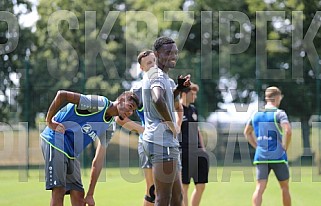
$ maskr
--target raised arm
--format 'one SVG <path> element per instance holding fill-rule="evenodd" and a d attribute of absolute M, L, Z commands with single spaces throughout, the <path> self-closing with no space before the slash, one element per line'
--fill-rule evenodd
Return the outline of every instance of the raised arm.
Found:
<path fill-rule="evenodd" d="M 59 132 L 64 133 L 65 129 L 63 125 L 53 120 L 53 116 L 63 107 L 69 103 L 78 104 L 80 99 L 80 94 L 78 93 L 71 92 L 69 91 L 59 90 L 56 95 L 49 108 L 47 113 L 46 120 L 47 126 L 52 129 Z"/>
<path fill-rule="evenodd" d="M 130 131 L 136 131 L 141 134 L 144 132 L 144 127 L 139 124 L 138 124 L 130 119 L 126 117 L 124 120 L 121 120 L 118 116 L 116 117 L 115 118 L 115 122 L 124 128 Z"/>
<path fill-rule="evenodd" d="M 190 77 L 192 76 L 189 74 L 184 77 L 181 75 L 179 76 L 177 80 L 178 80 L 178 84 L 173 93 L 174 93 L 174 98 L 176 98 L 182 90 L 183 89 L 189 87 L 191 84 Z"/>

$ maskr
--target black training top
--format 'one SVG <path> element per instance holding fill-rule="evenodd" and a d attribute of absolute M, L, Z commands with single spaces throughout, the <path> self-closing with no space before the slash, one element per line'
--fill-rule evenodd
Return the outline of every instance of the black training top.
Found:
<path fill-rule="evenodd" d="M 183 104 L 184 112 L 183 119 L 181 128 L 180 141 L 180 145 L 182 149 L 187 148 L 197 148 L 195 147 L 201 148 L 201 145 L 199 140 L 198 127 L 198 114 L 197 110 L 194 105 L 190 105 L 186 108 Z"/>

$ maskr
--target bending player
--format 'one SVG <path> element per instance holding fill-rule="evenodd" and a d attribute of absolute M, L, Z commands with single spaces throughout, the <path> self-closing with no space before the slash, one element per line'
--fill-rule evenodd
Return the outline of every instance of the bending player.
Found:
<path fill-rule="evenodd" d="M 124 92 L 113 102 L 102 96 L 92 95 L 85 95 L 68 91 L 58 91 L 56 96 L 49 108 L 46 118 L 47 126 L 40 135 L 42 140 L 41 145 L 43 154 L 45 161 L 46 190 L 52 190 L 51 201 L 50 205 L 63 205 L 65 194 L 70 194 L 71 204 L 75 206 L 87 204 L 95 205 L 93 196 L 96 183 L 103 166 L 106 149 L 108 142 L 105 137 L 110 124 L 114 120 L 114 116 L 118 116 L 123 119 L 131 115 L 138 105 L 138 99 L 136 95 L 131 92 Z M 98 143 L 95 156 L 92 163 L 90 182 L 89 188 L 85 200 L 84 197 L 84 191 L 81 179 L 80 167 L 80 163 L 77 158 L 82 151 L 93 141 L 97 141 Z"/>

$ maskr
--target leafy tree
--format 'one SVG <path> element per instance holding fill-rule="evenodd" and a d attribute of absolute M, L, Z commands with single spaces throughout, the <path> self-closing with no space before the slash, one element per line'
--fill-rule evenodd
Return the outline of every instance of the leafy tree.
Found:
<path fill-rule="evenodd" d="M 32 75 L 30 77 L 32 84 L 30 88 L 30 93 L 34 98 L 30 114 L 30 120 L 33 126 L 36 113 L 41 112 L 46 112 L 49 105 L 58 90 L 63 89 L 84 93 L 91 92 L 109 97 L 111 99 L 115 99 L 121 91 L 116 90 L 121 87 L 121 79 L 126 75 L 126 63 L 124 49 L 122 28 L 119 23 L 119 12 L 114 12 L 115 9 L 122 4 L 122 1 L 116 2 L 105 1 L 98 4 L 96 1 L 69 1 L 57 0 L 55 1 L 40 1 L 38 7 L 39 19 L 37 22 L 35 50 L 31 55 L 30 59 Z M 114 89 L 110 89 L 107 85 L 113 85 Z"/>
<path fill-rule="evenodd" d="M 37 38 L 35 50 L 30 56 L 31 70 L 32 74 L 30 78 L 32 83 L 30 87 L 31 96 L 35 97 L 34 102 L 31 107 L 30 118 L 33 122 L 34 117 L 37 112 L 45 112 L 58 89 L 66 89 L 81 92 L 96 92 L 113 99 L 124 89 L 128 89 L 128 82 L 133 80 L 129 72 L 136 61 L 136 56 L 141 50 L 152 48 L 152 44 L 157 37 L 162 35 L 171 36 L 177 41 L 180 50 L 180 58 L 177 66 L 170 74 L 174 80 L 178 74 L 192 74 L 192 80 L 200 85 L 199 100 L 198 99 L 200 113 L 204 117 L 217 109 L 217 103 L 223 101 L 218 86 L 220 76 L 227 75 L 233 75 L 233 71 L 241 73 L 236 77 L 242 81 L 238 84 L 251 85 L 255 73 L 249 72 L 255 63 L 250 59 L 251 51 L 239 58 L 232 58 L 232 63 L 238 66 L 232 66 L 226 71 L 218 64 L 221 60 L 219 55 L 222 42 L 219 35 L 220 15 L 219 11 L 230 11 L 242 9 L 247 10 L 247 4 L 243 1 L 231 2 L 194 0 L 196 1 L 165 1 L 151 2 L 130 0 L 104 1 L 99 4 L 95 1 L 70 1 L 56 0 L 54 1 L 40 1 L 38 7 L 39 19 L 35 33 Z M 232 36 L 232 43 L 240 40 L 238 36 Z M 236 32 L 239 27 L 236 23 L 231 29 Z M 249 50 L 253 51 L 253 44 Z"/>
<path fill-rule="evenodd" d="M 138 27 L 127 27 L 128 31 L 131 35 L 126 35 L 126 40 L 131 43 L 133 48 L 139 51 L 145 48 L 150 48 L 156 37 L 164 35 L 172 37 L 177 43 L 180 51 L 179 56 L 179 60 L 176 68 L 170 71 L 170 76 L 174 79 L 181 74 L 192 74 L 192 80 L 200 85 L 197 104 L 200 114 L 206 118 L 209 114 L 217 109 L 217 103 L 222 100 L 218 86 L 219 75 L 218 68 L 218 55 L 214 48 L 218 46 L 216 38 L 217 32 L 215 14 L 207 3 L 202 1 L 160 1 L 156 2 L 136 1 L 129 1 L 127 9 L 138 11 L 131 13 L 127 13 L 126 19 L 129 26 L 139 20 Z M 200 10 L 209 11 L 204 14 Z M 154 30 L 151 25 L 159 29 Z M 133 41 L 133 37 L 136 37 L 136 41 Z M 213 27 L 213 31 L 208 29 Z M 212 5 L 214 3 L 207 2 Z"/>
<path fill-rule="evenodd" d="M 24 0 L 19 1 L 0 1 L 0 69 L 0 82 L 1 80 L 0 89 L 0 121 L 5 122 L 9 122 L 11 118 L 16 120 L 18 111 L 17 100 L 16 98 L 18 93 L 19 85 L 19 74 L 24 74 L 25 63 L 25 59 L 28 58 L 33 43 L 33 35 L 31 32 L 30 28 L 26 28 L 19 24 L 19 20 L 23 14 L 28 14 L 31 10 L 31 6 L 29 2 Z M 14 7 L 19 8 L 25 8 L 18 10 L 14 10 Z"/>
<path fill-rule="evenodd" d="M 256 66 L 252 65 L 248 70 L 243 70 L 249 73 L 245 74 L 241 71 L 231 70 L 232 75 L 242 76 L 238 84 L 238 90 L 241 92 L 245 90 L 257 92 L 262 100 L 264 100 L 264 89 L 270 85 L 275 85 L 280 87 L 285 96 L 280 107 L 285 109 L 292 118 L 300 120 L 301 124 L 304 151 L 305 155 L 311 154 L 310 147 L 310 128 L 308 122 L 312 114 L 315 114 L 318 110 L 316 103 L 316 79 L 320 78 L 317 69 L 319 67 L 318 56 L 311 54 L 314 46 L 304 43 L 298 34 L 303 34 L 303 38 L 312 22 L 312 18 L 317 18 L 316 12 L 320 6 L 316 1 L 273 1 L 269 2 L 252 0 L 245 0 L 248 6 L 250 21 L 256 25 L 252 29 L 258 42 L 252 37 L 253 44 L 249 48 L 250 53 L 257 58 Z M 257 11 L 265 12 L 266 17 L 271 19 L 267 23 L 267 40 L 280 40 L 280 43 L 270 41 L 266 47 L 261 43 L 266 40 L 258 38 L 263 34 L 259 32 L 265 32 L 262 26 L 262 22 Z M 317 46 L 320 41 L 320 34 L 317 33 L 313 40 L 313 44 Z M 262 50 L 267 50 L 267 62 L 263 62 Z M 252 77 L 247 74 L 256 74 L 255 82 L 249 83 Z M 268 13 L 276 11 L 284 12 L 284 18 L 282 12 L 279 17 L 274 13 Z M 293 11 L 302 11 L 302 16 L 298 17 Z M 316 29 L 317 24 L 314 23 L 311 30 Z M 253 53 L 255 46 L 260 49 Z M 249 85 L 256 85 L 255 89 Z M 237 96 L 241 99 L 246 97 Z M 301 21 L 303 26 L 301 29 Z M 246 76 L 250 77 L 249 80 Z"/>

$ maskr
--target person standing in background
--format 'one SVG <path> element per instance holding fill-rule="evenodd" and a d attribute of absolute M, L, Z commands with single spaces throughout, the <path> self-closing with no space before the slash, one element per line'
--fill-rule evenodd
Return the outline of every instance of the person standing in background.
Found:
<path fill-rule="evenodd" d="M 155 193 L 155 189 L 152 170 L 152 165 L 151 161 L 145 153 L 143 148 L 142 139 L 142 135 L 144 131 L 145 120 L 144 119 L 144 108 L 142 104 L 142 80 L 133 86 L 131 90 L 137 95 L 140 101 L 140 105 L 136 111 L 136 113 L 139 117 L 141 121 L 141 125 L 127 118 L 121 120 L 116 116 L 115 121 L 124 128 L 130 131 L 136 131 L 139 133 L 138 150 L 139 157 L 140 161 L 140 167 L 143 168 L 146 184 L 146 188 L 143 206 L 153 206 L 155 201 L 156 196 Z M 142 52 L 138 54 L 137 60 L 143 72 L 148 72 L 150 68 L 156 65 L 156 58 L 152 50 L 147 50 Z M 179 101 L 175 101 L 175 109 L 176 123 L 180 126 L 182 122 L 183 108 Z M 174 92 L 174 96 L 179 94 L 179 89 L 185 87 L 176 88 Z M 174 86 L 174 80 L 170 79 L 170 80 Z M 180 75 L 179 79 L 182 77 Z"/>
<path fill-rule="evenodd" d="M 192 104 L 195 102 L 199 88 L 197 84 L 191 83 L 190 87 L 186 88 L 182 90 L 180 98 L 180 102 L 183 106 L 184 113 L 183 114 L 183 119 L 181 127 L 181 137 L 180 141 L 182 164 L 182 172 L 183 194 L 183 198 L 184 206 L 188 206 L 188 191 L 191 179 L 193 179 L 195 186 L 191 196 L 190 203 L 191 206 L 199 206 L 201 201 L 202 196 L 205 189 L 205 184 L 208 183 L 209 161 L 208 163 L 209 158 L 206 152 L 202 136 L 199 130 L 198 121 L 198 113 L 196 107 Z"/>
<path fill-rule="evenodd" d="M 153 172 L 156 195 L 155 206 L 169 206 L 167 205 L 179 206 L 182 204 L 182 197 L 180 175 L 180 164 L 179 143 L 177 137 L 180 129 L 176 123 L 174 103 L 180 100 L 175 98 L 174 89 L 183 86 L 189 86 L 190 80 L 187 78 L 176 86 L 174 82 L 169 78 L 168 73 L 170 69 L 175 67 L 178 59 L 178 50 L 175 41 L 168 37 L 158 37 L 154 43 L 154 53 L 156 57 L 156 63 L 157 67 L 152 67 L 149 71 L 145 73 L 143 78 L 142 95 L 144 109 L 145 129 L 143 135 L 143 147 L 146 154 L 153 164 Z"/>
<path fill-rule="evenodd" d="M 142 82 L 140 81 L 131 89 L 137 96 L 139 98 L 140 102 L 136 111 L 136 113 L 139 117 L 141 121 L 141 124 L 138 124 L 128 118 L 122 120 L 116 116 L 115 121 L 124 128 L 130 131 L 137 131 L 139 134 L 138 146 L 138 150 L 140 166 L 143 170 L 146 184 L 146 188 L 143 205 L 146 206 L 154 206 L 155 197 L 155 188 L 153 179 L 152 168 L 152 164 L 146 155 L 143 148 L 142 139 L 142 135 L 144 131 L 144 127 L 145 123 L 144 118 L 144 108 L 142 102 Z M 156 65 L 156 58 L 152 50 L 147 50 L 142 52 L 138 55 L 137 60 L 143 72 L 147 72 L 150 68 Z"/>
<path fill-rule="evenodd" d="M 256 166 L 256 173 L 257 181 L 255 190 L 252 197 L 252 206 L 260 206 L 262 203 L 262 197 L 267 185 L 269 173 L 273 170 L 279 182 L 282 192 L 283 206 L 291 206 L 291 198 L 289 190 L 289 171 L 286 151 L 289 147 L 290 141 L 291 141 L 292 131 L 287 115 L 284 110 L 278 109 L 283 96 L 279 88 L 273 86 L 266 88 L 265 95 L 266 104 L 264 110 L 256 112 L 246 125 L 244 131 L 244 135 L 252 146 L 256 149 L 254 159 L 254 163 Z"/>

